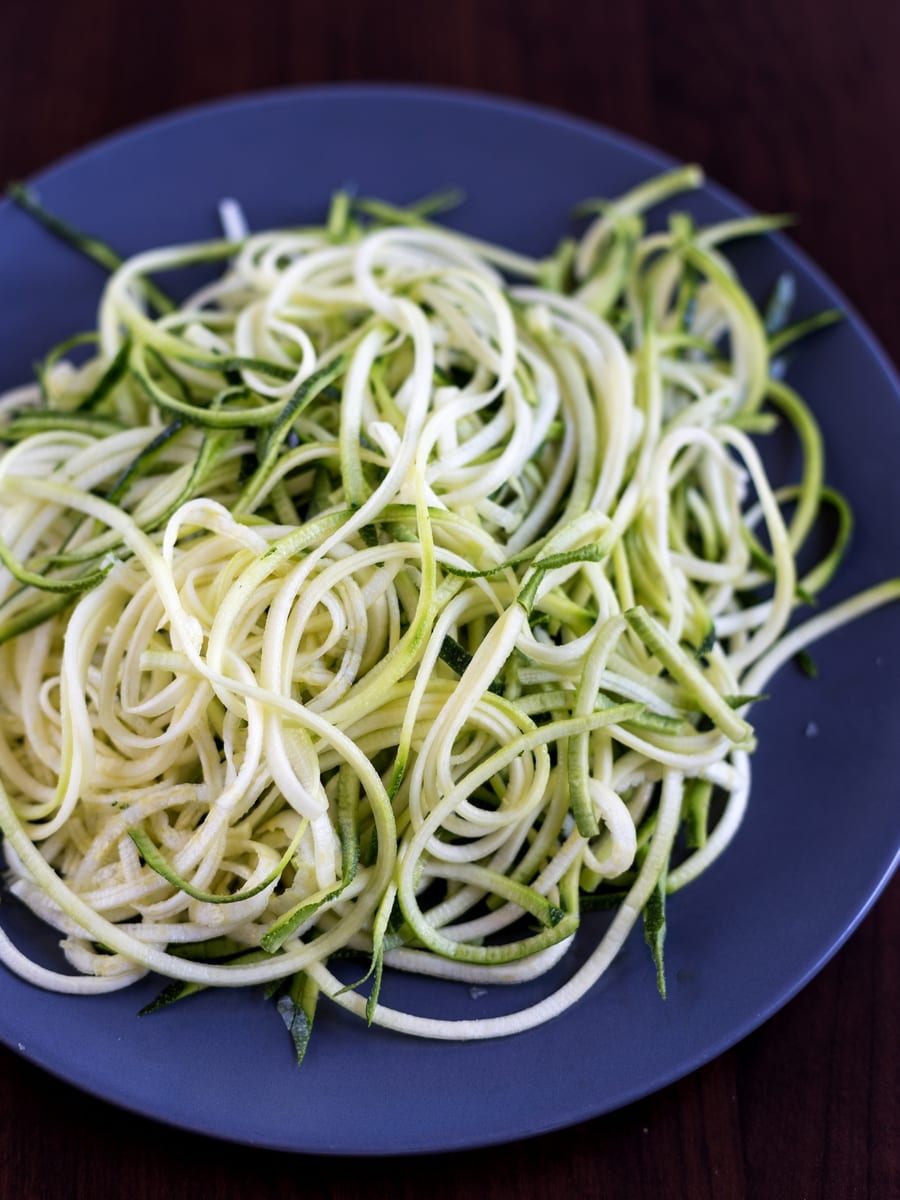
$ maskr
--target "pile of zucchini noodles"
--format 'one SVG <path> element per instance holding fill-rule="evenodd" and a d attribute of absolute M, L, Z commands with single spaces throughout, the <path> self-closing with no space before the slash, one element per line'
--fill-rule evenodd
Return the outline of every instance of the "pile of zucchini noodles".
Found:
<path fill-rule="evenodd" d="M 55 349 L 34 384 L 0 399 L 0 556 L 0 815 L 10 892 L 59 932 L 72 975 L 38 966 L 0 933 L 0 961 L 35 984 L 68 993 L 107 993 L 155 971 L 173 981 L 163 1001 L 209 986 L 270 985 L 302 1055 L 319 992 L 375 1023 L 420 1036 L 465 1039 L 516 1033 L 557 1015 L 589 991 L 642 918 L 662 989 L 666 899 L 712 864 L 737 831 L 748 800 L 753 733 L 746 711 L 777 667 L 820 634 L 899 593 L 889 581 L 786 634 L 789 618 L 830 580 L 850 532 L 847 504 L 824 484 L 820 435 L 807 407 L 769 365 L 810 324 L 784 327 L 784 294 L 761 314 L 719 248 L 726 239 L 763 232 L 778 222 L 754 217 L 699 229 L 682 213 L 650 234 L 643 213 L 701 177 L 684 167 L 595 208 L 585 233 L 538 261 L 439 227 L 428 204 L 402 209 L 337 194 L 325 226 L 248 235 L 239 208 L 224 205 L 225 240 L 144 252 L 116 267 L 103 294 L 97 331 Z M 530 980 L 551 969 L 569 949 L 584 911 L 614 910 L 596 948 L 554 994 L 509 1016 L 449 1021 L 397 1011 L 377 1002 L 383 966 L 479 985 Z M 805 462 L 799 483 L 774 490 L 750 436 L 781 421 L 795 429 Z M 222 264 L 224 274 L 176 306 L 149 277 L 195 264 Z M 834 549 L 801 578 L 794 561 L 824 505 L 837 514 Z M 344 986 L 328 965 L 334 955 L 357 956 L 366 986 Z"/>

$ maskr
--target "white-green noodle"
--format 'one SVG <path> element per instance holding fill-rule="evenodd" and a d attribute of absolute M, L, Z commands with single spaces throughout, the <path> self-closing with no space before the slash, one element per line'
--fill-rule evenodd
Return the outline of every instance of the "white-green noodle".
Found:
<path fill-rule="evenodd" d="M 771 330 L 719 248 L 724 240 L 775 225 L 758 218 L 697 231 L 683 215 L 648 234 L 647 207 L 701 180 L 686 167 L 605 205 L 580 238 L 542 262 L 446 230 L 410 210 L 338 196 L 325 227 L 249 234 L 233 201 L 221 209 L 228 240 L 150 251 L 117 266 L 103 294 L 96 336 L 51 353 L 37 383 L 0 398 L 5 450 L 0 458 L 0 808 L 9 892 L 58 930 L 71 975 L 34 964 L 0 931 L 0 962 L 39 987 L 91 994 L 127 986 L 151 971 L 194 987 L 279 983 L 310 1018 L 317 990 L 375 1023 L 428 1038 L 484 1038 L 514 1033 L 556 1016 L 593 986 L 642 914 L 661 969 L 664 898 L 697 877 L 736 835 L 750 793 L 751 703 L 783 661 L 820 635 L 900 593 L 892 580 L 787 633 L 792 613 L 830 580 L 845 543 L 845 503 L 825 487 L 821 438 L 805 403 L 770 371 Z M 454 1022 L 398 1011 L 377 1000 L 383 966 L 476 985 L 533 980 L 564 958 L 588 908 L 616 909 L 596 947 L 559 991 L 505 1017 Z M 748 431 L 767 428 L 777 414 L 796 430 L 805 459 L 800 482 L 774 488 Z M 196 263 L 212 264 L 219 277 L 173 307 L 145 276 Z M 833 552 L 799 579 L 795 561 L 823 505 L 834 507 L 842 524 Z M 345 988 L 328 962 L 338 952 L 358 956 L 371 988 Z"/>

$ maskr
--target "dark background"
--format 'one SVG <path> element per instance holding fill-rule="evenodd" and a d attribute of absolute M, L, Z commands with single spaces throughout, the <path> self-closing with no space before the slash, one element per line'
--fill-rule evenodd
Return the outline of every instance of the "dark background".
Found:
<path fill-rule="evenodd" d="M 98 137 L 186 104 L 261 88 L 347 80 L 437 83 L 523 98 L 598 121 L 647 141 L 679 159 L 700 161 L 710 175 L 759 209 L 798 214 L 794 237 L 829 274 L 871 326 L 895 362 L 900 360 L 900 155 L 900 6 L 890 0 L 620 0 L 620 4 L 534 0 L 448 0 L 444 3 L 272 0 L 240 3 L 0 0 L 0 182 L 27 176 Z M 453 1155 L 442 1159 L 342 1161 L 285 1156 L 233 1147 L 171 1131 L 83 1096 L 0 1048 L 0 1195 L 4 1197 L 334 1197 L 554 1197 L 876 1198 L 900 1196 L 900 953 L 900 887 L 896 880 L 845 948 L 799 997 L 742 1044 L 678 1084 L 616 1114 L 519 1145 Z"/>

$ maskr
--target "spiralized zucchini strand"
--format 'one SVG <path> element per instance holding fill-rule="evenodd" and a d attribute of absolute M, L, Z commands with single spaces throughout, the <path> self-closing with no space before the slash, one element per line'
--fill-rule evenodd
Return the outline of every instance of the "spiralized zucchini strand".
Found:
<path fill-rule="evenodd" d="M 744 290 L 721 246 L 779 224 L 760 217 L 697 230 L 683 214 L 648 232 L 646 211 L 703 178 L 689 166 L 585 209 L 598 217 L 544 262 L 440 228 L 429 219 L 447 197 L 404 208 L 339 193 L 323 226 L 251 234 L 234 200 L 222 204 L 227 239 L 148 251 L 126 262 L 19 195 L 46 227 L 111 268 L 96 330 L 50 351 L 34 386 L 0 398 L 0 818 L 10 893 L 59 931 L 69 974 L 35 964 L 0 930 L 0 961 L 36 986 L 87 995 L 127 986 L 152 970 L 176 982 L 150 1010 L 206 987 L 284 984 L 280 1007 L 303 1056 L 318 992 L 369 1021 L 416 1036 L 463 1039 L 510 1035 L 557 1016 L 591 990 L 643 914 L 662 991 L 662 902 L 715 863 L 737 833 L 750 796 L 751 705 L 782 662 L 817 638 L 900 595 L 892 579 L 790 629 L 794 610 L 831 581 L 850 536 L 850 506 L 825 485 L 825 455 L 813 407 L 768 370 L 772 324 Z M 384 967 L 465 983 L 512 984 L 545 974 L 582 938 L 596 941 L 584 964 L 542 1001 L 504 1016 L 451 1022 L 400 1010 L 380 998 Z M 795 431 L 803 461 L 800 479 L 772 482 L 749 431 L 769 431 L 782 419 Z M 177 305 L 163 299 L 149 276 L 199 264 L 221 266 L 221 276 Z M 838 513 L 836 544 L 819 564 L 796 566 L 823 505 Z M 363 978 L 347 986 L 328 962 L 338 952 L 364 956 Z M 592 909 L 614 909 L 605 927 L 584 917 Z M 780 288 L 779 321 L 791 300 Z"/>

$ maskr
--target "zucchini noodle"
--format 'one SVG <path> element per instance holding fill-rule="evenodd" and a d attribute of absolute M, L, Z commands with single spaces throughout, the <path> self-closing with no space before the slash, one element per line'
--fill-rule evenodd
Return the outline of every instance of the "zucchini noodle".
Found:
<path fill-rule="evenodd" d="M 812 413 L 769 362 L 779 331 L 752 302 L 720 248 L 725 240 L 779 225 L 762 218 L 697 230 L 683 214 L 648 233 L 645 211 L 702 178 L 685 167 L 602 205 L 579 240 L 538 261 L 434 225 L 428 203 L 406 209 L 338 194 L 324 226 L 250 234 L 234 200 L 220 208 L 227 239 L 146 252 L 124 262 L 94 238 L 88 252 L 112 267 L 95 330 L 51 351 L 36 382 L 0 400 L 0 815 L 9 892 L 59 932 L 69 975 L 33 962 L 0 931 L 0 962 L 37 986 L 88 995 L 124 987 L 153 971 L 172 981 L 160 1004 L 209 986 L 270 985 L 302 1058 L 318 992 L 375 1023 L 423 1037 L 473 1039 L 511 1034 L 556 1016 L 589 991 L 642 919 L 662 992 L 666 898 L 705 871 L 736 835 L 750 795 L 751 705 L 776 668 L 811 641 L 900 593 L 891 580 L 788 632 L 793 612 L 829 582 L 849 536 L 849 507 L 825 484 L 822 442 Z M 530 981 L 560 963 L 590 909 L 615 910 L 596 946 L 564 985 L 538 1003 L 503 1017 L 453 1022 L 395 1010 L 378 1000 L 384 966 L 476 985 Z M 799 482 L 773 487 L 750 433 L 780 420 L 794 431 L 805 463 Z M 840 518 L 836 547 L 812 570 L 795 565 L 823 507 Z M 148 276 L 203 264 L 217 277 L 175 305 Z M 365 978 L 348 987 L 332 972 L 334 955 L 358 957 Z M 21 189 L 17 198 L 53 229 L 53 220 Z"/>

